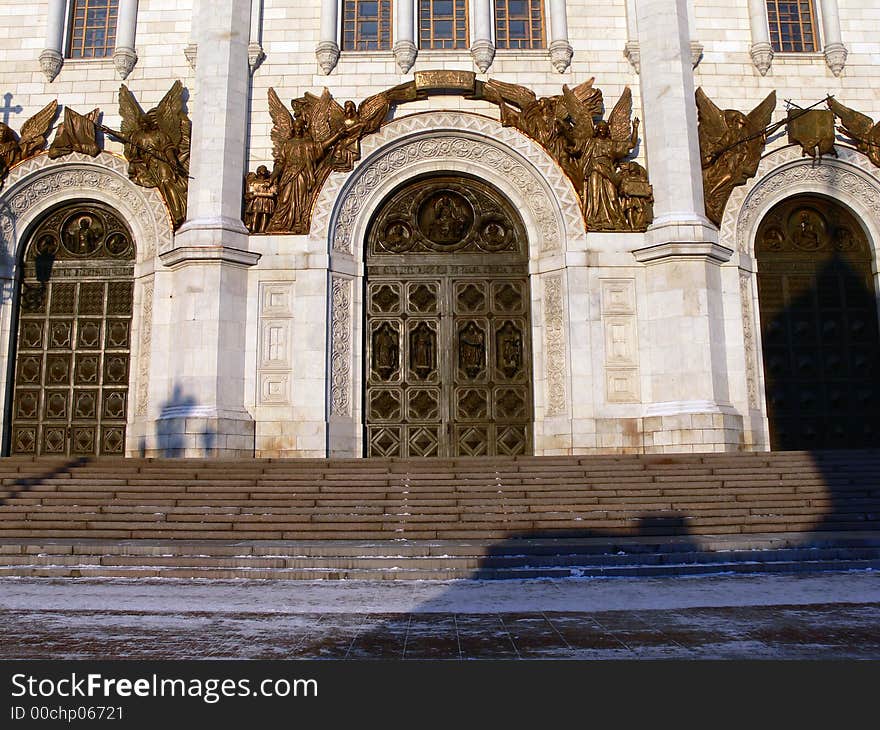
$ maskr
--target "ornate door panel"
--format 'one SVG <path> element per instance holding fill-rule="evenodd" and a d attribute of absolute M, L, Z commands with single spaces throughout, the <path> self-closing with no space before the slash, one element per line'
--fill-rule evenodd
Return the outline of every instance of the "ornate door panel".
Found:
<path fill-rule="evenodd" d="M 123 454 L 128 396 L 134 249 L 129 231 L 110 209 L 94 205 L 75 205 L 56 210 L 38 227 L 24 255 L 24 274 L 20 294 L 10 441 L 12 454 L 71 455 Z"/>
<path fill-rule="evenodd" d="M 366 387 L 365 410 L 367 454 L 371 456 L 437 456 L 523 454 L 532 450 L 532 412 L 529 295 L 525 236 L 518 218 L 490 187 L 467 179 L 433 178 L 395 194 L 375 218 L 369 238 L 366 295 Z"/>
<path fill-rule="evenodd" d="M 756 244 L 765 380 L 772 449 L 806 449 L 875 447 L 880 441 L 880 345 L 870 249 L 858 221 L 847 210 L 821 197 L 799 197 L 779 203 L 761 223 Z"/>

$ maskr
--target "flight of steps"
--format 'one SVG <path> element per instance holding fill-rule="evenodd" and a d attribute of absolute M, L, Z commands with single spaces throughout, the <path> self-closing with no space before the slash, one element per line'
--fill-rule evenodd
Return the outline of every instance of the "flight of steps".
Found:
<path fill-rule="evenodd" d="M 276 460 L 215 460 L 0 458 L 0 575 L 26 576 L 338 579 L 427 579 L 682 574 L 725 571 L 880 568 L 880 450 L 744 454 L 426 459 Z"/>

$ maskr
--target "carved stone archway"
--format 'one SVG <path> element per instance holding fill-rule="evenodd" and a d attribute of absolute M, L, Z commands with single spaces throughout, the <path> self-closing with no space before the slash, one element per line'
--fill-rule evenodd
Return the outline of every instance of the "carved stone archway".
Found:
<path fill-rule="evenodd" d="M 34 226 L 47 211 L 65 202 L 83 200 L 105 204 L 118 213 L 130 228 L 137 253 L 135 264 L 134 314 L 132 325 L 132 361 L 137 364 L 130 371 L 129 389 L 133 395 L 129 408 L 129 422 L 146 417 L 150 398 L 150 370 L 151 366 L 154 275 L 158 254 L 172 247 L 173 233 L 167 209 L 157 190 L 138 187 L 127 178 L 127 161 L 120 157 L 104 152 L 93 158 L 76 152 L 54 160 L 44 153 L 11 168 L 0 195 L 0 302 L 9 303 L 14 295 L 22 251 Z M 7 359 L 13 330 L 11 306 L 0 306 L 0 377 L 4 383 L 8 381 L 10 364 Z M 0 419 L 6 412 L 5 389 L 0 389 Z"/>
<path fill-rule="evenodd" d="M 380 132 L 363 140 L 363 158 L 350 174 L 331 174 L 316 204 L 307 246 L 310 254 L 329 256 L 329 410 L 331 454 L 333 450 L 335 424 L 355 439 L 336 453 L 360 453 L 361 406 L 362 318 L 361 286 L 364 266 L 363 245 L 371 218 L 388 195 L 408 181 L 426 175 L 442 173 L 472 176 L 489 183 L 521 214 L 528 238 L 533 313 L 532 332 L 535 405 L 535 451 L 541 453 L 543 432 L 553 432 L 555 448 L 570 435 L 570 366 L 568 354 L 569 319 L 566 304 L 566 254 L 586 251 L 587 237 L 577 196 L 569 180 L 544 150 L 515 129 L 503 127 L 498 121 L 471 114 L 449 112 L 416 114 L 387 124 Z"/>
<path fill-rule="evenodd" d="M 852 212 L 861 225 L 873 252 L 875 273 L 880 269 L 880 171 L 866 156 L 851 148 L 837 145 L 838 158 L 824 157 L 819 162 L 803 157 L 800 146 L 789 146 L 770 152 L 761 160 L 756 176 L 746 184 L 734 190 L 726 206 L 720 230 L 720 243 L 737 252 L 746 393 L 744 408 L 756 416 L 761 425 L 754 427 L 764 433 L 756 441 L 768 442 L 769 434 L 762 362 L 763 356 L 760 339 L 761 325 L 759 315 L 754 246 L 759 225 L 769 211 L 783 200 L 801 194 L 821 195 L 836 201 Z M 733 371 L 740 371 L 744 364 L 730 363 Z"/>

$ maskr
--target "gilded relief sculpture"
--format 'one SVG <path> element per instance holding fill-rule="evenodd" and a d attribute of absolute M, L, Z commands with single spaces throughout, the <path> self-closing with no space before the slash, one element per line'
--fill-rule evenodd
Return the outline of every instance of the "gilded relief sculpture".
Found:
<path fill-rule="evenodd" d="M 175 230 L 184 221 L 186 214 L 191 128 L 191 123 L 184 110 L 183 87 L 180 81 L 176 81 L 157 106 L 145 113 L 125 85 L 120 86 L 119 99 L 119 110 L 122 120 L 121 139 L 124 143 L 124 154 L 129 163 L 128 174 L 131 180 L 142 187 L 157 188 L 163 197 L 170 212 Z"/>
<path fill-rule="evenodd" d="M 842 125 L 837 129 L 849 138 L 847 141 L 851 142 L 858 150 L 867 156 L 874 165 L 880 167 L 880 122 L 874 123 L 873 119 L 867 116 L 849 108 L 832 98 L 828 98 L 828 106 L 841 121 Z"/>
<path fill-rule="evenodd" d="M 606 121 L 601 119 L 594 123 L 566 87 L 563 92 L 570 115 L 570 125 L 561 127 L 567 139 L 569 155 L 579 164 L 579 176 L 582 180 L 581 199 L 587 229 L 601 231 L 620 231 L 630 228 L 629 221 L 641 220 L 632 214 L 628 219 L 624 212 L 624 194 L 621 189 L 624 177 L 621 167 L 622 161 L 630 155 L 638 140 L 639 118 L 631 120 L 632 106 L 631 89 L 627 86 Z"/>
<path fill-rule="evenodd" d="M 69 107 L 64 108 L 64 121 L 57 129 L 55 136 L 48 152 L 49 157 L 55 159 L 74 152 L 82 153 L 91 157 L 97 156 L 101 150 L 97 137 L 100 109 L 97 108 L 85 115 L 80 114 Z"/>
<path fill-rule="evenodd" d="M 246 224 L 252 233 L 306 233 L 309 227 L 312 207 L 323 183 L 331 171 L 349 171 L 360 157 L 360 139 L 380 127 L 395 99 L 395 88 L 367 98 L 358 106 L 351 100 L 340 106 L 325 87 L 321 97 L 308 93 L 291 102 L 292 114 L 281 102 L 273 88 L 268 91 L 270 115 L 273 121 L 272 137 L 274 166 L 267 180 L 255 172 L 247 176 L 246 209 Z M 272 211 L 267 222 L 263 216 L 248 215 L 248 207 L 257 200 L 260 185 L 264 192 L 271 191 L 275 196 L 271 203 Z"/>
<path fill-rule="evenodd" d="M 720 110 L 699 87 L 696 91 L 696 101 L 698 112 L 698 130 L 702 168 L 706 215 L 715 225 L 720 225 L 726 203 L 733 189 L 742 184 L 755 175 L 766 140 L 766 131 L 776 105 L 776 92 L 771 92 L 749 115 L 736 110 Z"/>
<path fill-rule="evenodd" d="M 32 157 L 46 149 L 47 140 L 50 127 L 57 113 L 58 103 L 53 100 L 22 125 L 20 136 L 4 123 L 0 122 L 0 185 L 5 178 L 10 167 Z"/>

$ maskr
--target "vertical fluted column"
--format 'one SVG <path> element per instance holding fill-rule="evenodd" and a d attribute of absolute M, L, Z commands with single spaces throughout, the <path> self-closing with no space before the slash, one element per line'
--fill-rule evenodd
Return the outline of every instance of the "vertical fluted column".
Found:
<path fill-rule="evenodd" d="M 394 0 L 395 32 L 395 39 L 393 50 L 396 62 L 402 73 L 408 73 L 415 62 L 417 54 L 417 47 L 414 41 L 414 16 L 413 9 L 415 0 Z"/>
<path fill-rule="evenodd" d="M 762 76 L 766 75 L 771 65 L 774 54 L 770 41 L 769 30 L 769 24 L 766 5 L 766 0 L 749 0 L 749 11 L 752 43 L 750 47 L 750 55 L 755 66 Z"/>
<path fill-rule="evenodd" d="M 569 66 L 573 55 L 573 50 L 568 38 L 567 19 L 566 0 L 550 0 L 550 33 L 551 41 L 548 49 L 551 61 L 554 67 L 559 73 L 563 73 Z"/>
<path fill-rule="evenodd" d="M 846 47 L 842 41 L 839 15 L 838 0 L 821 0 L 823 34 L 825 42 L 823 50 L 827 65 L 836 77 L 843 71 L 848 53 Z"/>
<path fill-rule="evenodd" d="M 638 38 L 637 12 L 635 4 L 636 0 L 626 0 L 626 15 L 627 39 L 624 48 L 624 55 L 633 67 L 636 73 L 640 73 L 640 62 Z"/>
<path fill-rule="evenodd" d="M 66 4 L 66 0 L 49 0 L 46 33 L 46 45 L 39 58 L 41 69 L 49 82 L 53 81 L 60 71 L 63 64 L 63 57 L 62 53 L 64 34 L 64 24 Z"/>
<path fill-rule="evenodd" d="M 476 65 L 481 72 L 485 73 L 493 61 L 495 53 L 495 46 L 492 39 L 491 24 L 492 26 L 490 0 L 474 0 L 474 16 L 473 41 L 470 51 Z"/>
<path fill-rule="evenodd" d="M 114 66 L 123 79 L 127 78 L 133 69 L 138 59 L 135 49 L 135 41 L 138 6 L 138 0 L 119 0 L 118 8 L 115 49 L 113 55 Z"/>
<path fill-rule="evenodd" d="M 322 0 L 321 9 L 320 40 L 316 47 L 316 56 L 319 67 L 325 75 L 330 74 L 337 64 L 341 52 L 337 41 L 339 25 L 338 10 L 338 0 Z"/>
<path fill-rule="evenodd" d="M 173 248 L 160 256 L 163 263 L 171 269 L 173 305 L 167 313 L 173 344 L 168 355 L 167 403 L 162 407 L 157 431 L 166 443 L 158 447 L 180 456 L 200 456 L 207 451 L 227 456 L 253 455 L 254 423 L 244 405 L 248 267 L 260 257 L 248 251 L 248 233 L 241 220 L 249 87 L 248 51 L 251 11 L 251 0 L 214 0 L 202 3 L 194 21 L 198 51 L 194 92 L 191 98 L 192 135 L 186 220 L 175 236 Z"/>

